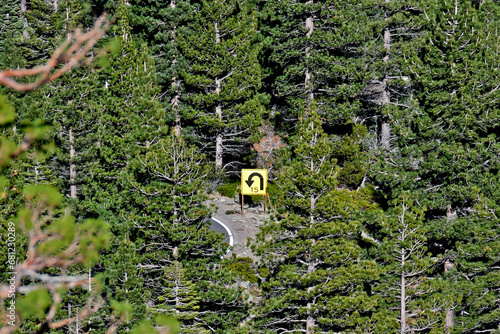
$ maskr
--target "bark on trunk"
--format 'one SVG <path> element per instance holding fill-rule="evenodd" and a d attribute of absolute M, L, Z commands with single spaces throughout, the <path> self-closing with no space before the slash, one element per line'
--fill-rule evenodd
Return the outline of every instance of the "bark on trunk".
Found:
<path fill-rule="evenodd" d="M 406 332 L 406 280 L 404 272 L 404 270 L 401 274 L 401 292 L 400 299 L 401 297 L 400 305 L 400 309 L 401 327 L 400 334 L 405 334 Z M 402 263 L 401 267 L 403 268 L 404 266 L 404 251 L 401 259 Z"/>
<path fill-rule="evenodd" d="M 455 315 L 454 310 L 451 308 L 446 310 L 445 324 L 446 332 L 449 332 L 449 328 L 450 329 L 454 327 L 454 319 Z M 444 269 L 445 273 L 447 273 L 454 270 L 455 268 L 455 264 L 448 260 L 446 260 L 444 264 Z M 447 220 L 452 220 L 456 218 L 457 216 L 456 212 L 451 210 L 451 206 L 447 206 Z"/>
<path fill-rule="evenodd" d="M 180 85 L 180 81 L 178 80 L 174 77 L 172 80 L 172 84 L 176 95 L 173 97 L 171 102 L 175 117 L 174 134 L 178 137 L 182 136 L 181 135 L 181 121 L 179 111 L 179 105 L 180 95 L 178 92 Z M 175 60 L 174 58 L 174 62 L 175 64 Z"/>
<path fill-rule="evenodd" d="M 181 134 L 181 121 L 179 111 L 179 105 L 180 95 L 179 91 L 180 87 L 180 80 L 176 77 L 172 77 L 172 87 L 175 93 L 174 97 L 172 99 L 171 103 L 173 112 L 175 116 L 174 133 L 179 138 Z M 173 44 L 175 39 L 176 33 L 176 27 L 174 26 L 172 33 L 172 42 Z M 174 9 L 176 8 L 176 1 L 172 0 L 170 3 L 170 7 Z M 175 67 L 177 62 L 175 56 L 172 62 L 172 66 Z"/>
<path fill-rule="evenodd" d="M 306 322 L 306 334 L 312 334 L 315 326 L 315 320 L 313 316 L 311 315 L 309 315 Z M 307 305 L 308 309 L 310 309 L 310 304 Z"/>
<path fill-rule="evenodd" d="M 390 125 L 388 121 L 384 119 L 381 125 L 381 145 L 382 149 L 387 151 L 390 150 Z"/>
<path fill-rule="evenodd" d="M 304 86 L 305 84 L 306 95 L 308 95 L 309 101 L 309 105 L 311 102 L 314 98 L 314 94 L 313 89 L 311 85 L 311 81 L 312 75 L 308 67 L 306 67 L 305 74 L 305 79 Z M 314 22 L 312 17 L 308 17 L 305 22 L 305 27 L 307 30 L 306 36 L 308 40 L 310 38 L 314 30 Z M 310 54 L 310 46 L 306 47 L 306 59 L 309 58 Z M 312 4 L 312 1 L 309 3 Z"/>
<path fill-rule="evenodd" d="M 314 315 L 312 309 L 312 303 L 308 301 L 307 308 L 307 312 L 308 316 L 306 322 L 306 334 L 312 334 L 314 330 L 315 324 L 315 320 Z M 316 199 L 312 194 L 310 197 L 310 228 L 312 228 L 315 221 L 314 216 L 315 205 Z M 315 270 L 315 266 L 313 262 L 308 262 L 308 274 L 312 274 Z M 314 161 L 312 158 L 310 161 L 310 172 L 312 173 L 314 170 Z M 308 287 L 307 292 L 310 293 L 315 287 Z M 314 239 L 312 241 L 312 247 L 315 243 Z M 307 257 L 312 261 L 311 256 Z"/>
<path fill-rule="evenodd" d="M 74 161 L 75 157 L 74 140 L 74 139 L 71 127 L 69 130 L 70 156 L 70 197 L 73 198 L 77 198 L 76 179 L 76 167 Z"/>
<path fill-rule="evenodd" d="M 222 169 L 223 163 L 223 148 L 222 133 L 219 132 L 216 137 L 216 150 L 215 163 L 217 169 Z M 216 21 L 215 26 L 215 40 L 216 44 L 220 44 L 220 32 Z M 216 107 L 216 116 L 220 119 L 218 120 L 222 120 L 222 105 L 219 103 Z M 215 94 L 220 94 L 221 90 L 221 81 L 218 77 L 215 81 L 216 87 Z"/>
<path fill-rule="evenodd" d="M 314 332 L 315 324 L 315 320 L 312 308 L 313 303 L 312 302 L 308 302 L 307 307 L 307 311 L 306 330 L 306 334 L 313 334 Z M 315 267 L 313 263 L 309 262 L 308 269 L 308 274 L 310 274 L 314 272 L 315 271 Z M 316 287 L 308 287 L 307 291 L 309 295 L 309 293 Z M 313 239 L 313 243 L 314 245 L 314 241 Z"/>
<path fill-rule="evenodd" d="M 28 12 L 27 11 L 26 0 L 21 0 L 21 14 L 24 18 L 23 27 L 23 38 L 24 38 L 28 39 L 30 36 L 27 30 L 28 28 L 28 23 L 25 17 L 24 13 Z"/>
<path fill-rule="evenodd" d="M 390 125 L 388 119 L 385 115 L 382 120 L 381 129 L 381 146 L 383 150 L 390 150 Z M 383 59 L 385 63 L 389 62 L 389 58 L 391 46 L 391 35 L 390 31 L 387 26 L 384 31 L 383 42 L 386 53 Z M 390 102 L 390 95 L 389 95 L 387 78 L 384 77 L 382 83 L 382 98 L 381 102 L 382 106 L 387 106 Z M 388 18 L 385 13 L 385 21 L 387 22 Z M 385 0 L 385 3 L 389 3 L 391 0 Z"/>

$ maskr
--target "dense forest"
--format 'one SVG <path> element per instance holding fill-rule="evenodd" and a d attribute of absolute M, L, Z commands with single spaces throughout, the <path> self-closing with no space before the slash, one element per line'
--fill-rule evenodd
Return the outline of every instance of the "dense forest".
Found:
<path fill-rule="evenodd" d="M 0 3 L 0 103 L 0 240 L 0 333 L 400 333 L 500 333 L 500 3 L 492 0 L 223 0 L 5 0 Z M 242 167 L 268 169 L 270 214 L 250 245 L 258 261 L 227 256 L 224 237 L 210 230 L 208 218 L 214 211 L 208 196 L 237 185 Z"/>

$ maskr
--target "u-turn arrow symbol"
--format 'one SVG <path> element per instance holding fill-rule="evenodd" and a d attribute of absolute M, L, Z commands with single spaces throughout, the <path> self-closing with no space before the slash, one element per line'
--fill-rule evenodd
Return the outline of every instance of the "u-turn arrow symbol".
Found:
<path fill-rule="evenodd" d="M 258 176 L 260 179 L 260 190 L 264 190 L 264 179 L 262 175 L 260 173 L 254 172 L 249 175 L 248 180 L 245 181 L 248 186 L 251 187 L 254 181 L 252 179 L 253 177 Z"/>

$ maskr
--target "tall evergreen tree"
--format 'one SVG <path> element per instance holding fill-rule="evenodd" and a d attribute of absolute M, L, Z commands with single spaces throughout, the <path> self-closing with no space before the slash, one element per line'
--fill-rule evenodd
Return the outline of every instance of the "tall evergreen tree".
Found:
<path fill-rule="evenodd" d="M 268 79 L 275 101 L 275 105 L 284 119 L 296 120 L 302 111 L 310 109 L 310 103 L 315 99 L 317 113 L 329 123 L 337 125 L 353 119 L 360 106 L 357 96 L 365 86 L 364 80 L 365 74 L 361 47 L 370 31 L 370 19 L 362 9 L 362 3 L 353 1 L 323 1 L 319 2 L 281 1 L 270 1 L 265 3 L 262 13 L 262 29 L 266 39 L 266 67 L 271 73 Z"/>
<path fill-rule="evenodd" d="M 188 26 L 193 19 L 192 7 L 188 1 L 181 1 L 173 0 L 169 2 L 153 0 L 149 1 L 131 1 L 131 23 L 134 33 L 148 43 L 150 51 L 155 61 L 157 73 L 157 83 L 160 87 L 161 91 L 160 101 L 162 102 L 166 109 L 171 111 L 171 113 L 167 113 L 169 122 L 173 122 L 177 135 L 180 135 L 182 123 L 181 116 L 184 113 L 180 110 L 187 107 L 182 104 L 181 96 L 184 92 L 181 74 L 188 66 L 179 46 L 179 30 L 183 27 Z"/>
<path fill-rule="evenodd" d="M 199 319 L 197 319 L 199 307 L 199 298 L 195 284 L 187 279 L 184 268 L 179 261 L 174 261 L 171 265 L 165 268 L 164 279 L 164 284 L 166 288 L 166 294 L 158 298 L 162 302 L 157 312 L 171 314 L 181 321 L 181 329 L 183 333 L 193 333 L 208 334 L 209 332 L 202 327 Z"/>
<path fill-rule="evenodd" d="M 409 194 L 404 194 L 395 204 L 395 209 L 389 212 L 386 220 L 382 223 L 384 239 L 378 249 L 381 262 L 379 284 L 374 288 L 374 292 L 382 297 L 378 305 L 380 319 L 386 318 L 378 323 L 375 332 L 405 333 L 441 331 L 444 326 L 447 305 L 454 303 L 443 296 L 443 280 L 430 277 L 435 266 L 434 262 L 427 253 L 427 245 L 426 230 L 423 223 L 425 211 L 416 207 Z M 397 311 L 399 309 L 398 317 L 393 316 Z"/>
<path fill-rule="evenodd" d="M 365 107 L 365 112 L 363 116 L 367 122 L 375 125 L 374 146 L 378 153 L 391 150 L 393 135 L 391 129 L 398 120 L 396 116 L 398 112 L 404 112 L 413 106 L 411 85 L 409 79 L 410 71 L 404 65 L 404 58 L 403 49 L 414 46 L 413 42 L 421 33 L 421 26 L 418 22 L 418 16 L 421 12 L 419 1 L 409 0 L 401 1 L 385 0 L 381 1 L 375 0 L 363 2 L 363 10 L 371 21 L 370 36 L 366 40 L 363 46 L 364 62 L 367 72 L 365 87 L 359 96 Z"/>
<path fill-rule="evenodd" d="M 238 290 L 229 287 L 234 281 L 221 264 L 228 245 L 223 241 L 221 236 L 209 230 L 209 223 L 206 219 L 212 209 L 206 206 L 207 175 L 210 169 L 203 155 L 199 154 L 195 147 L 189 147 L 182 138 L 173 133 L 145 148 L 131 160 L 128 170 L 131 179 L 125 182 L 130 188 L 127 200 L 132 204 L 127 219 L 134 223 L 131 229 L 137 244 L 143 245 L 140 251 L 141 256 L 138 265 L 148 292 L 148 304 L 152 310 L 177 310 L 186 330 L 195 331 L 202 323 L 204 328 L 230 328 L 236 325 L 239 318 L 245 316 L 245 305 L 239 298 Z M 165 284 L 161 273 L 167 270 L 189 293 L 196 305 L 196 309 L 184 310 L 166 297 L 175 294 L 173 282 Z M 159 300 L 158 296 L 165 296 L 165 300 Z"/>
<path fill-rule="evenodd" d="M 498 112 L 495 104 L 498 97 L 498 75 L 492 68 L 498 67 L 498 5 L 489 1 L 477 3 L 458 1 L 429 1 L 421 2 L 422 13 L 418 21 L 424 32 L 411 47 L 403 49 L 406 69 L 410 76 L 414 99 L 412 108 L 394 114 L 394 133 L 397 137 L 396 146 L 384 159 L 380 159 L 374 178 L 390 200 L 396 198 L 405 191 L 411 191 L 416 204 L 428 208 L 425 225 L 429 227 L 427 238 L 430 252 L 440 259 L 441 272 L 455 291 L 450 293 L 450 309 L 447 315 L 446 326 L 472 332 L 496 328 L 498 321 L 494 300 L 498 294 L 494 287 L 481 289 L 499 273 L 494 264 L 499 260 L 488 251 L 499 254 L 498 243 L 490 237 L 498 227 L 498 221 L 496 217 L 498 193 L 497 184 L 498 159 L 497 124 Z"/>
<path fill-rule="evenodd" d="M 245 1 L 214 1 L 201 1 L 198 7 L 193 22 L 179 33 L 179 44 L 189 66 L 182 74 L 186 89 L 184 97 L 191 106 L 184 117 L 196 125 L 196 134 L 199 138 L 198 144 L 207 152 L 214 156 L 216 168 L 220 169 L 224 167 L 224 159 L 230 156 L 241 156 L 249 147 L 249 138 L 255 135 L 262 120 L 264 96 L 257 93 L 261 86 L 261 72 L 257 57 L 260 46 L 256 43 L 257 21 L 255 10 Z"/>
<path fill-rule="evenodd" d="M 75 210 L 82 216 L 99 217 L 108 223 L 114 235 L 113 244 L 113 254 L 105 254 L 95 270 L 103 271 L 109 285 L 107 290 L 109 298 L 130 304 L 130 319 L 139 322 L 147 317 L 145 306 L 150 294 L 143 288 L 143 280 L 138 265 L 140 261 L 142 245 L 137 243 L 137 237 L 134 233 L 133 219 L 134 203 L 129 200 L 128 174 L 127 166 L 135 155 L 165 134 L 164 113 L 157 100 L 158 89 L 155 84 L 155 73 L 154 64 L 148 54 L 147 47 L 137 47 L 128 23 L 127 8 L 123 2 L 116 11 L 117 20 L 112 33 L 120 45 L 120 50 L 110 55 L 105 62 L 98 63 L 94 72 L 86 73 L 82 82 L 82 89 L 75 92 L 69 88 L 65 90 L 68 103 L 55 115 L 59 132 L 58 137 L 64 145 L 65 154 L 57 158 L 64 163 L 65 189 L 70 196 L 75 198 Z M 112 311 L 108 304 L 95 320 L 95 327 L 102 329 L 108 326 Z M 76 81 L 68 80 L 69 87 L 76 87 Z"/>
<path fill-rule="evenodd" d="M 280 189 L 278 215 L 263 227 L 256 247 L 257 253 L 261 258 L 263 270 L 266 274 L 266 280 L 262 285 L 263 305 L 258 309 L 254 327 L 264 333 L 304 332 L 309 334 L 321 331 L 368 331 L 370 326 L 369 313 L 374 309 L 376 302 L 365 289 L 371 280 L 377 277 L 376 263 L 364 259 L 362 247 L 358 244 L 362 233 L 363 211 L 372 212 L 375 208 L 370 202 L 369 195 L 362 192 L 337 189 L 337 177 L 340 169 L 332 157 L 334 146 L 323 132 L 319 116 L 312 112 L 309 117 L 302 121 L 299 132 L 291 141 L 291 149 L 287 152 L 281 174 L 277 182 Z"/>
<path fill-rule="evenodd" d="M 2 21 L 0 31 L 0 68 L 4 69 L 11 68 L 9 60 L 5 59 L 14 55 L 8 53 L 11 49 L 12 41 L 17 39 L 22 35 L 23 23 L 22 17 L 19 15 L 20 9 L 20 5 L 18 0 L 4 1 L 0 6 L 0 17 L 2 17 Z"/>
<path fill-rule="evenodd" d="M 33 67 L 40 64 L 48 59 L 51 53 L 58 45 L 57 38 L 61 28 L 61 21 L 59 16 L 53 3 L 49 3 L 43 0 L 35 0 L 27 2 L 23 0 L 26 12 L 24 14 L 26 22 L 24 25 L 23 37 L 18 40 L 19 52 L 21 52 L 25 60 L 28 67 Z"/>

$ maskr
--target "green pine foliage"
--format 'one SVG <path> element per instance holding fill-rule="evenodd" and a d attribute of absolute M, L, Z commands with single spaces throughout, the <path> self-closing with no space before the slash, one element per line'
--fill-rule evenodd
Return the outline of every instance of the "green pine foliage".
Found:
<path fill-rule="evenodd" d="M 450 313 L 454 313 L 454 325 L 458 330 L 489 330 L 495 327 L 496 310 L 491 301 L 497 293 L 494 287 L 482 290 L 489 280 L 497 275 L 498 270 L 493 268 L 497 257 L 488 255 L 489 250 L 498 253 L 498 243 L 489 237 L 498 229 L 497 211 L 499 198 L 497 186 L 498 162 L 497 122 L 498 112 L 496 107 L 498 75 L 490 69 L 498 67 L 498 34 L 496 27 L 499 18 L 498 5 L 488 1 L 476 6 L 468 1 L 426 1 L 421 3 L 422 13 L 418 19 L 423 31 L 420 37 L 403 49 L 406 71 L 410 76 L 413 93 L 413 108 L 392 114 L 395 120 L 393 129 L 397 139 L 395 148 L 377 163 L 374 178 L 389 200 L 396 198 L 406 191 L 411 191 L 413 199 L 418 206 L 427 208 L 425 221 L 429 251 L 440 260 L 436 278 L 442 273 L 453 290 L 449 292 Z M 454 269 L 445 272 L 447 264 Z M 483 305 L 481 296 L 487 296 Z"/>
<path fill-rule="evenodd" d="M 26 62 L 27 67 L 31 67 L 39 65 L 49 59 L 51 53 L 58 45 L 58 34 L 61 28 L 61 22 L 58 14 L 52 4 L 42 0 L 35 0 L 27 2 L 27 10 L 24 14 L 27 23 L 23 26 L 23 37 L 17 40 L 18 50 L 22 55 Z"/>
<path fill-rule="evenodd" d="M 8 1 L 4 1 L 0 6 L 0 17 L 2 17 L 2 27 L 0 30 L 0 68 L 10 68 L 10 63 L 4 58 L 9 57 L 14 56 L 8 53 L 11 49 L 12 41 L 18 39 L 22 35 L 23 23 L 23 18 L 19 15 L 20 9 L 19 2 L 14 0 L 10 0 Z"/>
<path fill-rule="evenodd" d="M 386 219 L 381 223 L 383 239 L 376 251 L 380 262 L 380 276 L 379 283 L 374 287 L 374 292 L 381 297 L 378 304 L 378 312 L 374 317 L 379 319 L 375 332 L 405 333 L 415 331 L 438 332 L 445 326 L 444 321 L 446 310 L 454 301 L 448 296 L 442 295 L 445 284 L 443 280 L 431 276 L 436 264 L 427 252 L 426 226 L 424 224 L 424 210 L 417 208 L 408 193 L 395 203 L 395 208 L 388 213 Z M 398 317 L 394 317 L 394 310 L 399 310 Z"/>
<path fill-rule="evenodd" d="M 154 313 L 169 314 L 173 316 L 180 321 L 182 333 L 194 333 L 207 334 L 210 332 L 203 328 L 197 311 L 199 310 L 199 298 L 195 284 L 186 279 L 185 270 L 180 262 L 174 261 L 171 265 L 165 268 L 164 277 L 164 285 L 166 293 L 159 297 L 160 304 L 157 309 L 154 309 Z"/>
<path fill-rule="evenodd" d="M 309 109 L 313 98 L 316 102 L 316 112 L 328 122 L 336 125 L 345 123 L 358 113 L 361 103 L 356 97 L 366 85 L 364 81 L 365 73 L 361 46 L 370 33 L 371 20 L 363 10 L 363 3 L 358 1 L 323 1 L 319 2 L 275 1 L 266 1 L 262 13 L 262 29 L 265 37 L 264 62 L 269 76 L 266 80 L 274 98 L 274 107 L 281 115 L 280 119 L 295 120 L 301 116 L 300 112 Z"/>
<path fill-rule="evenodd" d="M 263 332 L 270 333 L 289 331 L 305 331 L 309 333 L 320 331 L 363 331 L 368 323 L 370 313 L 376 305 L 376 301 L 365 288 L 378 274 L 375 262 L 365 259 L 359 243 L 362 231 L 363 211 L 370 211 L 376 208 L 363 193 L 337 189 L 337 178 L 340 170 L 332 156 L 334 146 L 323 132 L 319 116 L 313 113 L 310 117 L 303 120 L 297 135 L 292 138 L 277 183 L 280 188 L 278 215 L 263 227 L 255 248 L 267 275 L 262 286 L 263 304 L 257 311 L 258 315 L 253 326 Z"/>
<path fill-rule="evenodd" d="M 170 2 L 154 0 L 142 1 L 131 1 L 130 18 L 134 34 L 146 42 L 155 61 L 157 76 L 157 83 L 160 87 L 162 96 L 161 99 L 165 106 L 174 113 L 170 116 L 175 118 L 175 112 L 179 113 L 181 106 L 180 96 L 183 92 L 183 86 L 181 80 L 181 72 L 187 68 L 187 64 L 181 51 L 179 45 L 179 29 L 188 25 L 192 22 L 193 18 L 192 7 L 188 1 L 170 1 Z"/>
<path fill-rule="evenodd" d="M 169 316 L 179 319 L 180 332 L 251 333 L 319 332 L 374 333 L 496 333 L 499 329 L 499 178 L 498 105 L 499 3 L 494 0 L 465 0 L 276 1 L 111 1 L 47 0 L 5 1 L 0 5 L 0 69 L 33 67 L 45 63 L 69 32 L 82 25 L 83 30 L 106 8 L 115 21 L 101 45 L 120 47 L 89 67 L 77 68 L 31 93 L 16 93 L 1 87 L 0 108 L 1 141 L 0 152 L 0 238 L 11 232 L 11 222 L 18 221 L 16 245 L 20 263 L 26 259 L 30 220 L 38 223 L 33 198 L 44 198 L 51 208 L 43 213 L 47 235 L 37 245 L 38 256 L 59 256 L 77 234 L 83 241 L 74 249 L 90 262 L 40 268 L 44 275 L 103 275 L 102 288 L 93 289 L 95 300 L 85 286 L 65 291 L 60 299 L 44 288 L 18 298 L 22 332 L 49 331 L 43 322 L 52 304 L 55 322 L 76 314 L 77 310 L 105 303 L 95 315 L 51 332 L 105 332 L 112 326 L 119 332 L 148 333 L 177 327 Z M 223 259 L 228 247 L 221 236 L 209 230 L 208 216 L 214 213 L 207 195 L 209 178 L 224 169 L 237 173 L 242 163 L 254 165 L 249 145 L 258 140 L 263 118 L 277 131 L 286 148 L 275 151 L 277 178 L 272 181 L 272 218 L 263 224 L 254 249 L 260 256 L 255 273 L 247 258 Z M 0 254 L 1 285 L 8 277 L 8 257 L 2 242 Z M 260 295 L 251 296 L 239 283 L 244 279 L 259 284 Z M 232 193 L 234 184 L 220 187 L 222 193 Z M 109 230 L 113 233 L 108 251 L 104 249 Z"/>
<path fill-rule="evenodd" d="M 201 2 L 197 5 L 193 22 L 179 32 L 179 46 L 189 66 L 181 72 L 186 91 L 181 98 L 190 106 L 183 117 L 191 123 L 198 139 L 197 144 L 203 148 L 205 152 L 216 155 L 215 160 L 217 168 L 223 168 L 222 161 L 228 157 L 241 157 L 249 147 L 249 142 L 256 139 L 257 127 L 261 124 L 266 96 L 258 93 L 261 86 L 261 72 L 257 57 L 261 46 L 256 42 L 257 20 L 255 9 L 243 1 L 233 1 L 227 2 L 215 0 Z"/>
<path fill-rule="evenodd" d="M 209 230 L 209 224 L 206 220 L 213 210 L 205 204 L 210 166 L 196 148 L 188 146 L 182 137 L 177 137 L 173 131 L 169 136 L 154 143 L 131 161 L 129 172 L 132 177 L 128 183 L 130 194 L 127 198 L 132 204 L 128 216 L 134 222 L 130 233 L 136 238 L 136 243 L 142 245 L 140 262 L 141 272 L 148 292 L 149 304 L 153 310 L 164 309 L 171 304 L 162 303 L 157 297 L 172 293 L 170 286 L 159 281 L 158 273 L 167 267 L 178 274 L 176 266 L 181 266 L 183 279 L 189 280 L 190 287 L 196 295 L 197 304 L 200 314 L 195 322 L 189 321 L 184 325 L 193 330 L 198 327 L 200 323 L 216 328 L 235 325 L 235 312 L 226 310 L 226 306 L 240 310 L 244 310 L 244 303 L 238 299 L 238 292 L 229 286 L 235 281 L 221 264 L 221 258 L 225 255 L 228 246 L 219 235 Z M 212 308 L 218 303 L 218 311 Z M 245 315 L 243 311 L 237 318 Z M 208 269 L 218 267 L 218 270 Z"/>

